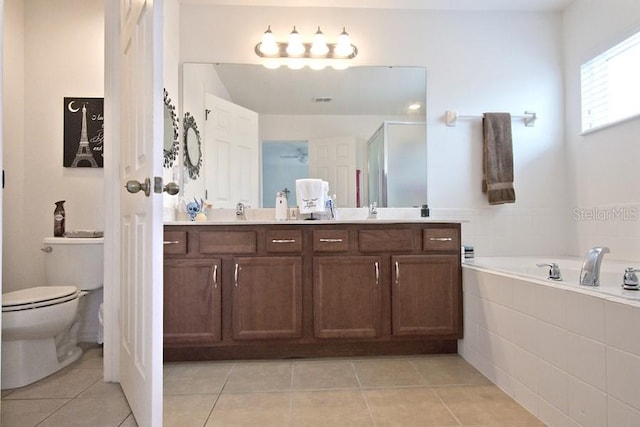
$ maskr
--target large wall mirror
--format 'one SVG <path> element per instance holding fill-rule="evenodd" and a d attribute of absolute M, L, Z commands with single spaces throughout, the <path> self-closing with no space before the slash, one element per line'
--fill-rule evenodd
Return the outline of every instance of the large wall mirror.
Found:
<path fill-rule="evenodd" d="M 232 207 L 247 190 L 235 187 L 232 170 L 221 173 L 222 161 L 214 153 L 229 155 L 229 163 L 240 164 L 241 160 L 232 156 L 234 149 L 240 156 L 249 155 L 251 149 L 242 150 L 222 147 L 221 142 L 224 138 L 213 134 L 216 127 L 224 127 L 222 122 L 229 122 L 229 128 L 244 121 L 229 116 L 227 112 L 218 113 L 207 101 L 211 95 L 257 113 L 257 140 L 258 171 L 237 167 L 245 172 L 235 178 L 239 186 L 257 186 L 256 200 L 246 200 L 254 207 L 270 207 L 275 198 L 275 190 L 289 190 L 289 206 L 295 205 L 295 178 L 316 177 L 334 181 L 329 193 L 336 194 L 337 207 L 364 206 L 375 201 L 380 206 L 402 207 L 417 206 L 427 201 L 426 186 L 426 69 L 419 67 L 362 66 L 341 70 L 291 70 L 284 67 L 273 70 L 254 64 L 203 64 L 188 63 L 183 65 L 183 110 L 191 112 L 202 125 L 203 163 L 201 177 L 184 182 L 185 198 L 203 197 L 214 201 L 214 207 Z M 411 124 L 414 133 L 401 132 L 403 141 L 393 141 L 395 132 L 384 131 L 392 124 Z M 388 170 L 391 154 L 401 154 L 412 162 L 405 168 Z M 415 197 L 382 197 L 390 192 L 400 192 L 410 187 Z M 387 189 L 387 180 L 397 182 Z M 213 144 L 219 144 L 217 149 L 208 149 Z M 380 151 L 373 153 L 373 146 Z M 377 163 L 371 164 L 373 157 Z"/>

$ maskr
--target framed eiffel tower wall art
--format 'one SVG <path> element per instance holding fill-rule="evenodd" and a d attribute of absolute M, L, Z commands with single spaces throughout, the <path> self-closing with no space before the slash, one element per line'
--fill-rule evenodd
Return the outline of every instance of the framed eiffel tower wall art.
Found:
<path fill-rule="evenodd" d="M 82 98 L 64 97 L 64 151 L 63 166 L 75 168 L 86 167 L 103 168 L 104 122 L 104 98 Z"/>

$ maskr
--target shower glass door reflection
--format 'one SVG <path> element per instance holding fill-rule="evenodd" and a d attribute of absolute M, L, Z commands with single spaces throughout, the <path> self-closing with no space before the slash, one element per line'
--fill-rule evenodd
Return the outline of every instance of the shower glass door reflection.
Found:
<path fill-rule="evenodd" d="M 263 141 L 262 146 L 262 207 L 267 208 L 275 208 L 275 203 L 276 193 L 280 191 L 288 191 L 287 196 L 289 208 L 296 205 L 295 183 L 296 179 L 309 178 L 308 145 L 307 141 Z"/>

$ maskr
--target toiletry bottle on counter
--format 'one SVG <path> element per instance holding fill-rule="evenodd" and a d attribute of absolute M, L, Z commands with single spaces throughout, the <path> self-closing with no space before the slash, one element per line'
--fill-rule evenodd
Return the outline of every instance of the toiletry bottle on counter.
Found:
<path fill-rule="evenodd" d="M 277 192 L 275 204 L 275 220 L 288 220 L 288 205 L 286 197 L 283 192 Z"/>
<path fill-rule="evenodd" d="M 65 233 L 65 216 L 64 201 L 54 202 L 56 206 L 54 212 L 54 237 L 63 237 Z"/>

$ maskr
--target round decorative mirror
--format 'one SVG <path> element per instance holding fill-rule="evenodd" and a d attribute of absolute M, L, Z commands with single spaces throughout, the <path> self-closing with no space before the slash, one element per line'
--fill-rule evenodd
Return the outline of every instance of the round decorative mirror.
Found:
<path fill-rule="evenodd" d="M 187 112 L 184 119 L 184 164 L 188 172 L 190 178 L 194 179 L 198 178 L 202 162 L 201 137 L 194 118 L 191 114 Z"/>
<path fill-rule="evenodd" d="M 179 139 L 178 118 L 175 111 L 175 106 L 173 105 L 166 89 L 164 89 L 164 124 L 163 141 L 164 163 L 164 167 L 168 168 L 172 167 L 174 162 L 177 158 L 179 146 Z"/>

